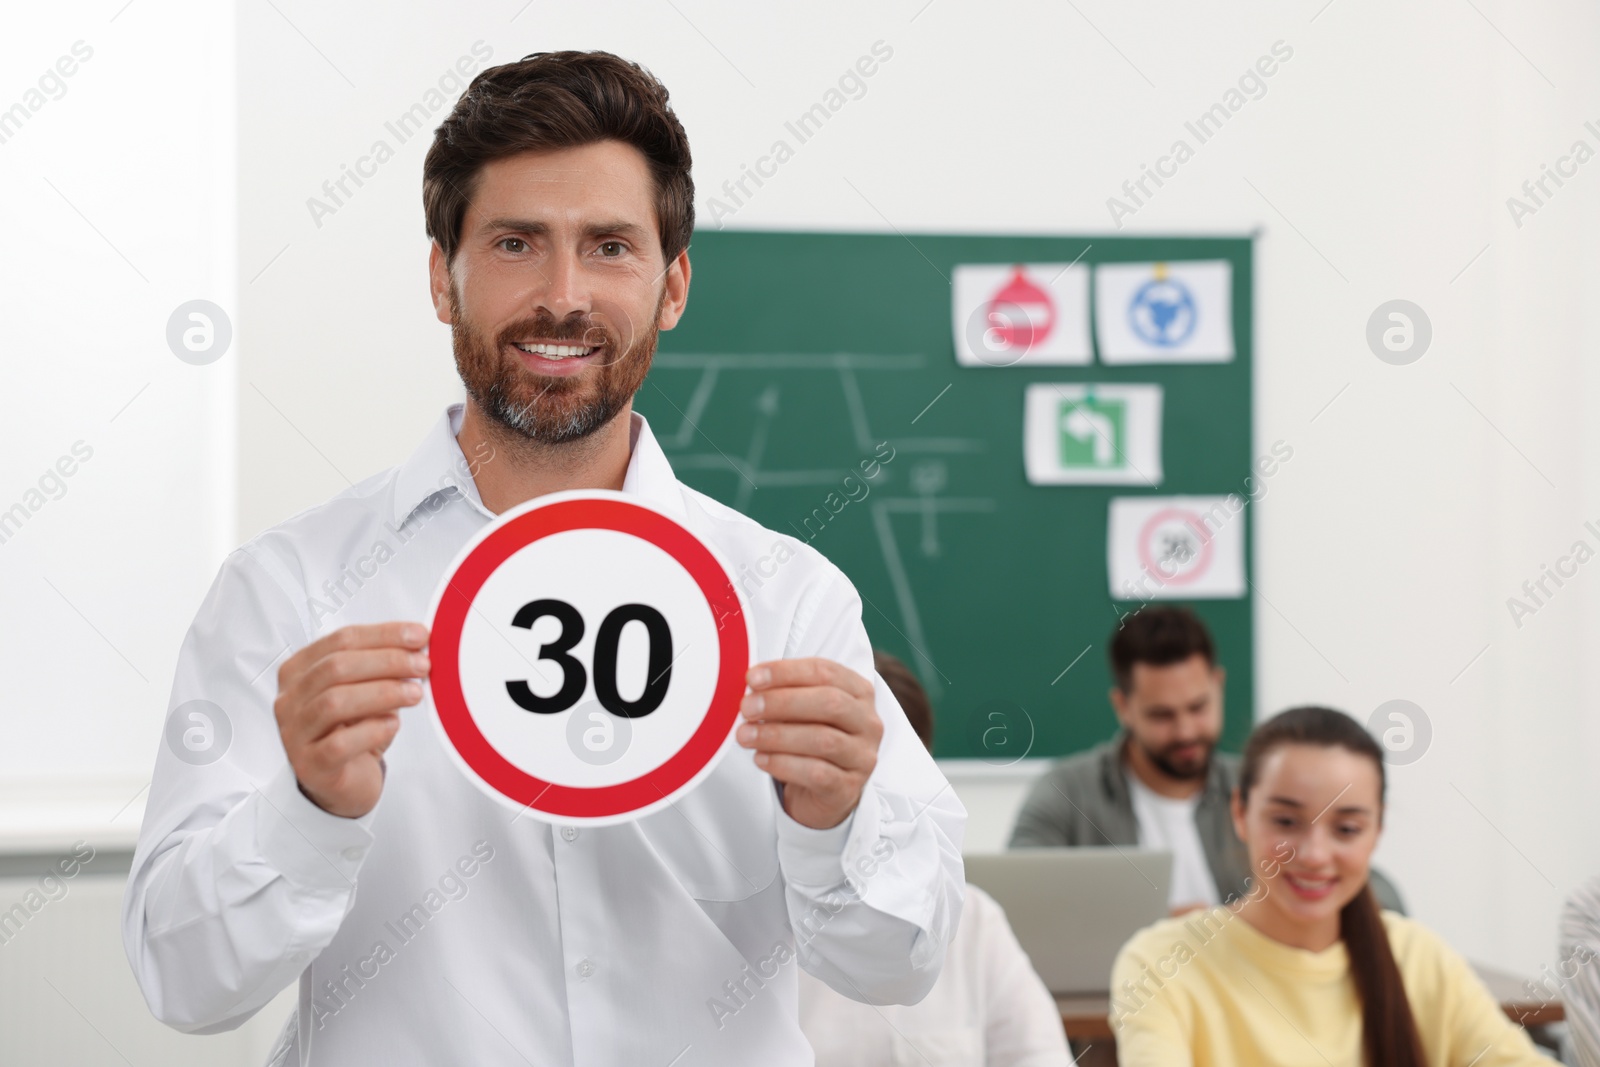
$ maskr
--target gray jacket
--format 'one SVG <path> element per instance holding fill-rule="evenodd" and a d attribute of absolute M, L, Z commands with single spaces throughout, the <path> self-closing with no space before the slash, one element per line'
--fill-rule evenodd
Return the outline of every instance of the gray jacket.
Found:
<path fill-rule="evenodd" d="M 1128 735 L 1122 730 L 1111 740 L 1056 762 L 1034 782 L 1018 815 L 1009 847 L 1137 846 L 1138 825 L 1127 783 L 1127 770 L 1121 754 Z M 1202 847 L 1223 902 L 1248 891 L 1249 857 L 1231 825 L 1230 801 L 1238 776 L 1240 756 L 1214 751 L 1210 768 L 1194 814 Z M 1381 907 L 1404 914 L 1403 904 L 1395 887 L 1374 868 L 1368 877 Z"/>

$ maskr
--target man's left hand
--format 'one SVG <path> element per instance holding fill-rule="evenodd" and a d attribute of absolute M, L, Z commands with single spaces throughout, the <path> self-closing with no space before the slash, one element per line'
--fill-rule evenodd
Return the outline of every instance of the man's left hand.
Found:
<path fill-rule="evenodd" d="M 746 721 L 738 727 L 737 740 L 742 746 L 755 750 L 754 762 L 783 785 L 783 807 L 792 820 L 817 830 L 840 825 L 855 808 L 875 764 L 884 726 L 875 709 L 873 684 L 859 674 L 835 662 L 818 658 L 776 660 L 754 666 L 746 676 L 751 692 L 744 697 L 741 709 Z"/>

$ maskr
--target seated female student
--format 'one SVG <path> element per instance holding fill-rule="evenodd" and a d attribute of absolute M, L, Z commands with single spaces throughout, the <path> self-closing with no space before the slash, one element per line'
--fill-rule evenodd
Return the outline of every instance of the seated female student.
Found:
<path fill-rule="evenodd" d="M 1112 975 L 1112 1020 L 1122 1066 L 1201 1067 L 1270 1063 L 1282 1067 L 1492 1067 L 1546 1063 L 1523 1030 L 1511 1023 L 1465 961 L 1424 926 L 1391 912 L 1380 912 L 1368 884 L 1368 865 L 1382 826 L 1385 784 L 1382 750 L 1360 723 L 1335 710 L 1303 706 L 1258 725 L 1246 744 L 1231 813 L 1256 873 L 1250 892 L 1228 905 L 1157 923 L 1134 935 L 1119 954 Z"/>

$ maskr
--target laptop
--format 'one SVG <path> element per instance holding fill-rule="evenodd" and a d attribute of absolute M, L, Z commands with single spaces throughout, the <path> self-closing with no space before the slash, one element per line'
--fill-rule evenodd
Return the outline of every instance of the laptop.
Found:
<path fill-rule="evenodd" d="M 1109 989 L 1112 965 L 1120 948 L 1136 931 L 1168 915 L 1168 901 L 1173 859 L 1170 851 L 1148 851 L 1130 847 L 1078 847 L 1074 848 L 1026 848 L 1001 853 L 964 855 L 966 880 L 982 888 L 1001 905 L 1018 940 L 1047 988 L 1056 995 L 1103 994 Z"/>

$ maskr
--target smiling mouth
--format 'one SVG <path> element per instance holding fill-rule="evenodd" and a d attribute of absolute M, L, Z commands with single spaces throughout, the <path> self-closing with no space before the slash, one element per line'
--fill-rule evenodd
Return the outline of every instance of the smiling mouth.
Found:
<path fill-rule="evenodd" d="M 512 342 L 513 346 L 523 352 L 554 361 L 590 356 L 600 351 L 603 346 L 590 346 L 579 344 L 562 344 L 535 342 Z"/>
<path fill-rule="evenodd" d="M 1301 897 L 1311 899 L 1320 899 L 1328 895 L 1337 879 L 1336 877 L 1312 878 L 1283 871 L 1283 877 L 1289 886 Z"/>

